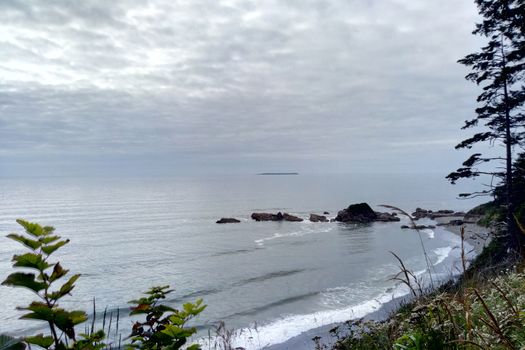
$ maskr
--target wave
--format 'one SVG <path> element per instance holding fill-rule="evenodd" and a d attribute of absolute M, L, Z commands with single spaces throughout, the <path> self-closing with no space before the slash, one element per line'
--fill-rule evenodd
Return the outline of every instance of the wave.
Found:
<path fill-rule="evenodd" d="M 281 306 L 303 300 L 307 298 L 313 297 L 319 295 L 319 292 L 312 292 L 299 295 L 281 299 L 277 301 L 273 302 L 246 310 L 234 313 L 224 318 L 227 319 L 234 319 L 239 316 L 251 316 L 256 315 L 261 312 L 273 308 Z"/>
<path fill-rule="evenodd" d="M 209 288 L 211 289 L 206 289 L 200 290 L 183 295 L 178 297 L 165 299 L 168 302 L 187 302 L 189 298 L 190 299 L 219 293 L 221 290 L 213 288 Z"/>
<path fill-rule="evenodd" d="M 236 331 L 232 342 L 234 347 L 243 347 L 247 350 L 257 350 L 268 346 L 282 343 L 308 330 L 331 324 L 344 322 L 350 319 L 360 318 L 379 309 L 380 307 L 396 298 L 400 298 L 409 294 L 408 289 L 399 284 L 394 290 L 386 291 L 376 296 L 376 298 L 344 308 L 335 310 L 326 310 L 304 315 L 293 315 L 287 316 L 265 325 L 248 328 L 244 328 Z M 319 293 L 311 293 L 304 295 L 282 300 L 278 302 L 269 304 L 272 307 L 302 299 L 306 297 L 317 295 Z M 213 344 L 213 339 L 204 339 L 200 341 L 202 345 L 210 345 L 206 342 Z M 243 313 L 243 315 L 250 315 L 253 313 Z"/>
<path fill-rule="evenodd" d="M 331 231 L 336 227 L 332 225 L 328 226 L 326 223 L 322 223 L 327 226 L 322 229 L 318 229 L 312 228 L 310 224 L 303 224 L 303 229 L 299 231 L 295 231 L 287 233 L 283 233 L 277 232 L 270 236 L 255 240 L 254 242 L 259 246 L 263 246 L 265 242 L 274 240 L 282 238 L 296 237 L 300 237 L 311 234 L 326 233 Z"/>
<path fill-rule="evenodd" d="M 446 258 L 450 256 L 451 252 L 453 251 L 453 247 L 447 246 L 448 247 L 444 247 L 438 248 L 433 251 L 436 255 L 437 256 L 437 260 L 432 264 L 435 266 L 441 264 Z"/>
<path fill-rule="evenodd" d="M 307 270 L 304 269 L 298 269 L 294 270 L 286 270 L 273 272 L 265 274 L 260 276 L 244 279 L 240 281 L 233 284 L 235 286 L 242 286 L 247 284 L 260 282 L 272 279 L 281 277 L 285 277 L 300 273 L 301 273 Z"/>
<path fill-rule="evenodd" d="M 425 233 L 426 233 L 430 239 L 434 239 L 435 235 L 435 232 L 431 229 L 425 229 L 421 231 Z"/>
<path fill-rule="evenodd" d="M 255 338 L 252 330 L 245 328 L 238 331 L 235 338 L 234 345 L 244 347 L 248 350 L 253 350 L 260 349 L 266 346 L 282 343 L 309 330 L 320 327 L 336 323 L 341 323 L 351 319 L 355 319 L 363 317 L 379 309 L 387 303 L 395 299 L 405 297 L 411 293 L 406 285 L 400 283 L 388 288 L 371 299 L 345 307 L 336 309 L 319 311 L 314 313 L 301 315 L 293 315 L 287 316 L 257 328 Z M 454 247 L 450 246 L 437 248 L 432 251 L 436 257 L 433 266 L 440 265 L 455 252 Z M 438 279 L 434 282 L 440 283 L 445 281 L 454 276 L 446 273 L 440 273 L 436 274 L 434 270 L 433 276 Z M 348 291 L 343 287 L 329 289 L 327 292 L 338 292 L 348 293 Z M 427 273 L 427 268 L 414 273 L 418 278 Z M 256 343 L 254 339 L 258 340 Z"/>
<path fill-rule="evenodd" d="M 261 248 L 256 248 L 252 249 L 244 249 L 228 250 L 220 252 L 219 252 L 209 255 L 211 257 L 215 257 L 232 255 L 248 253 L 249 253 Z"/>

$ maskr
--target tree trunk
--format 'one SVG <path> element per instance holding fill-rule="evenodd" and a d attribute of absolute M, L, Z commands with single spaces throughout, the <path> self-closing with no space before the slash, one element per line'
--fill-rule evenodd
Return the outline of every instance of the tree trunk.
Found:
<path fill-rule="evenodd" d="M 512 248 L 521 253 L 521 249 L 520 238 L 515 228 L 514 221 L 513 188 L 512 165 L 512 146 L 511 123 L 509 104 L 509 96 L 508 92 L 506 59 L 504 47 L 504 40 L 502 37 L 502 45 L 501 49 L 502 55 L 502 71 L 503 77 L 504 99 L 503 103 L 505 110 L 505 135 L 506 157 L 506 178 L 505 182 L 506 186 L 506 212 L 507 230 L 511 240 Z"/>

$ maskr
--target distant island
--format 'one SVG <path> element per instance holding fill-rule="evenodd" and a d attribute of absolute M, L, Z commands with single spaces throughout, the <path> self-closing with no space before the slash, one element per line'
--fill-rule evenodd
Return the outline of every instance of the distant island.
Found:
<path fill-rule="evenodd" d="M 269 172 L 265 173 L 260 173 L 256 175 L 264 176 L 281 175 L 299 175 L 299 173 L 295 172 Z"/>

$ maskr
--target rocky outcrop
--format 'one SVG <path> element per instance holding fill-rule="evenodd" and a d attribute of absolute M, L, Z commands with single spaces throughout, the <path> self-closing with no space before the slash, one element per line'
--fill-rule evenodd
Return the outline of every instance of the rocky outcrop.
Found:
<path fill-rule="evenodd" d="M 218 224 L 235 223 L 240 223 L 240 220 L 233 218 L 222 218 L 219 220 L 215 222 Z"/>
<path fill-rule="evenodd" d="M 287 213 L 284 213 L 283 215 L 283 219 L 284 221 L 297 222 L 302 222 L 303 220 L 303 219 L 296 216 L 291 215 Z"/>
<path fill-rule="evenodd" d="M 324 215 L 328 215 L 331 214 L 327 211 L 324 211 L 323 214 Z"/>
<path fill-rule="evenodd" d="M 452 210 L 440 210 L 436 211 L 428 210 L 420 208 L 416 208 L 415 212 L 412 213 L 412 217 L 416 220 L 418 220 L 422 218 L 428 218 L 432 220 L 442 217 L 448 217 L 452 216 L 457 217 L 461 217 L 465 216 L 465 212 L 456 212 Z"/>
<path fill-rule="evenodd" d="M 309 220 L 312 222 L 328 222 L 328 221 L 327 217 L 323 215 L 311 214 L 310 215 Z"/>
<path fill-rule="evenodd" d="M 286 213 L 284 213 L 278 212 L 277 214 L 269 213 L 252 213 L 251 218 L 256 221 L 283 221 L 300 222 L 304 220 L 300 218 Z"/>
<path fill-rule="evenodd" d="M 281 221 L 283 220 L 283 216 L 280 212 L 276 214 L 268 213 L 252 213 L 251 218 L 256 221 Z"/>
<path fill-rule="evenodd" d="M 400 220 L 396 213 L 387 213 L 375 212 L 376 214 L 376 220 L 374 221 L 385 222 L 399 222 Z"/>
<path fill-rule="evenodd" d="M 338 212 L 338 214 L 335 219 L 337 221 L 342 222 L 369 223 L 374 221 L 377 219 L 377 215 L 371 208 L 367 203 L 360 203 L 358 204 L 353 204 L 349 206 L 349 207 Z"/>
<path fill-rule="evenodd" d="M 338 212 L 338 214 L 335 219 L 335 221 L 343 222 L 356 223 L 384 222 L 397 222 L 401 220 L 396 213 L 387 213 L 377 212 L 373 211 L 371 207 L 367 203 L 351 204 L 349 207 Z"/>
<path fill-rule="evenodd" d="M 419 208 L 416 208 L 415 212 L 412 213 L 412 217 L 417 220 L 423 218 L 427 217 L 428 215 L 432 213 L 432 210 L 428 210 L 424 209 L 417 207 Z"/>

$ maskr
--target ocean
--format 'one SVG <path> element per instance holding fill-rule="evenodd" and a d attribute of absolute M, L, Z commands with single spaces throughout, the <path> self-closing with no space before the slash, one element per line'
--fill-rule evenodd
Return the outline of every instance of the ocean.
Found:
<path fill-rule="evenodd" d="M 252 350 L 280 343 L 313 328 L 366 315 L 395 297 L 407 294 L 408 290 L 391 278 L 400 270 L 390 250 L 400 256 L 406 265 L 428 284 L 428 273 L 417 231 L 400 229 L 407 221 L 361 225 L 335 223 L 287 222 L 256 222 L 249 219 L 252 212 L 286 212 L 307 219 L 310 213 L 330 212 L 329 218 L 352 203 L 367 202 L 378 211 L 380 204 L 394 205 L 411 212 L 416 208 L 467 210 L 483 200 L 470 201 L 458 200 L 456 194 L 475 188 L 476 182 L 453 187 L 440 175 L 348 174 L 344 175 L 305 175 L 289 176 L 227 175 L 185 177 L 71 178 L 0 178 L 0 224 L 2 236 L 22 230 L 14 220 L 20 218 L 56 227 L 56 233 L 72 241 L 57 252 L 55 258 L 73 273 L 82 274 L 72 295 L 64 300 L 63 307 L 91 311 L 94 297 L 100 315 L 105 307 L 115 318 L 118 309 L 122 338 L 126 337 L 132 323 L 127 302 L 154 285 L 170 285 L 175 290 L 165 302 L 173 306 L 201 298 L 208 307 L 193 323 L 199 330 L 199 337 L 209 337 L 212 327 L 222 320 L 227 328 L 236 330 L 234 343 Z M 436 281 L 446 280 L 459 272 L 460 238 L 442 228 L 421 231 L 424 245 L 432 263 L 431 273 Z M 21 313 L 14 308 L 26 304 L 34 298 L 30 291 L 0 286 L 0 333 L 22 335 L 45 331 L 45 325 L 38 322 L 18 319 Z M 25 251 L 18 244 L 0 236 L 0 279 L 12 272 L 11 256 Z M 237 224 L 215 224 L 222 217 L 235 217 L 242 221 Z"/>

